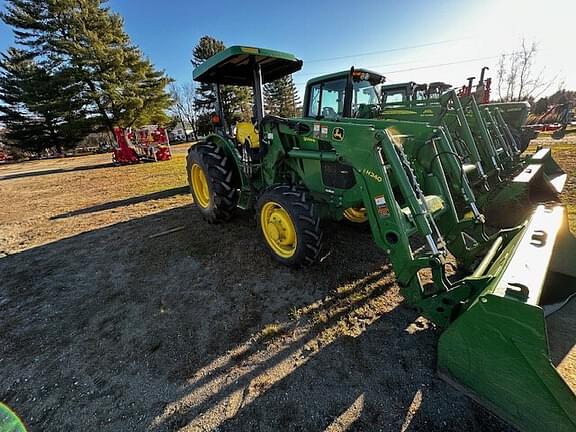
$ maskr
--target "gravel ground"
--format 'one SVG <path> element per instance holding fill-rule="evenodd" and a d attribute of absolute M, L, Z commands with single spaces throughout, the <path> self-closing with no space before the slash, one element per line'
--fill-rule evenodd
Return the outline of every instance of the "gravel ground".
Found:
<path fill-rule="evenodd" d="M 264 431 L 358 430 L 407 431 L 510 431 L 508 427 L 435 376 L 435 350 L 439 332 L 404 304 L 384 254 L 374 246 L 366 226 L 327 225 L 327 255 L 320 265 L 300 272 L 277 266 L 265 253 L 256 234 L 253 214 L 241 212 L 233 223 L 216 226 L 206 225 L 194 209 L 185 188 L 184 159 L 185 146 L 178 146 L 171 162 L 115 168 L 108 166 L 109 155 L 37 162 L 0 167 L 0 293 L 2 340 L 0 347 L 0 400 L 17 411 L 31 431 L 97 430 L 102 431 L 241 430 Z"/>

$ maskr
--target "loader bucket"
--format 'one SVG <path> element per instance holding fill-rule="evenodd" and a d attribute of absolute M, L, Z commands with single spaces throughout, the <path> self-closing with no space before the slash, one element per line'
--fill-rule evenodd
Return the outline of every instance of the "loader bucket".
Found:
<path fill-rule="evenodd" d="M 475 274 L 476 278 L 484 277 L 488 285 L 475 300 L 446 330 L 440 337 L 438 351 L 438 367 L 440 375 L 496 414 L 522 431 L 576 431 L 576 395 L 557 370 L 551 360 L 545 313 L 545 308 L 557 309 L 576 292 L 576 269 L 573 261 L 576 254 L 576 239 L 569 233 L 564 207 L 557 205 L 538 207 L 530 221 L 503 250 L 484 275 Z M 563 352 L 576 344 L 574 328 L 576 316 L 565 320 L 569 328 L 563 332 L 572 340 L 563 339 Z"/>
<path fill-rule="evenodd" d="M 542 165 L 545 176 L 558 194 L 562 192 L 567 178 L 567 174 L 562 169 L 555 161 L 552 157 L 551 151 L 547 148 L 538 150 L 528 161 L 531 165 L 535 164 Z"/>
<path fill-rule="evenodd" d="M 537 160 L 525 167 L 521 173 L 495 193 L 487 196 L 485 202 L 482 206 L 488 225 L 499 228 L 507 228 L 519 225 L 530 217 L 536 204 L 548 202 L 557 201 L 566 180 L 566 175 L 555 163 L 552 158 L 545 158 L 541 161 Z M 550 167 L 548 175 L 546 172 L 546 166 Z M 553 171 L 554 164 L 559 170 Z"/>

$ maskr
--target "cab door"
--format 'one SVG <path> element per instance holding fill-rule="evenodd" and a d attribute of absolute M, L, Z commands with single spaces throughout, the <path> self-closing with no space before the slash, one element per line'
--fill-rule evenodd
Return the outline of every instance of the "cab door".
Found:
<path fill-rule="evenodd" d="M 312 131 L 312 136 L 301 137 L 301 149 L 325 152 L 334 152 L 329 133 L 333 128 L 333 122 L 337 122 L 345 117 L 346 91 L 348 84 L 348 76 L 345 75 L 313 84 L 308 88 L 308 95 L 306 99 L 307 105 L 304 109 L 304 116 L 310 120 Z M 311 175 L 319 176 L 325 189 L 349 189 L 355 185 L 355 178 L 352 168 L 347 165 L 336 162 L 309 160 L 303 160 L 303 167 L 306 176 Z"/>

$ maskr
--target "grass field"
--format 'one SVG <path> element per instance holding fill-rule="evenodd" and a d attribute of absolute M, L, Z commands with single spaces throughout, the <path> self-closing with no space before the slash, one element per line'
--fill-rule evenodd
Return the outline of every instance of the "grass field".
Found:
<path fill-rule="evenodd" d="M 326 225 L 326 256 L 318 266 L 298 271 L 278 266 L 267 256 L 258 237 L 253 213 L 240 213 L 231 224 L 206 225 L 194 208 L 186 184 L 184 164 L 187 145 L 174 146 L 175 158 L 169 162 L 112 168 L 109 155 L 39 161 L 0 167 L 0 297 L 2 333 L 0 348 L 0 399 L 18 412 L 31 430 L 167 431 L 178 430 L 258 431 L 343 430 L 422 431 L 510 431 L 508 427 L 435 375 L 438 331 L 404 304 L 385 255 L 374 246 L 368 228 L 335 223 Z M 545 139 L 536 143 L 553 147 L 554 157 L 570 175 L 563 198 L 569 209 L 572 227 L 576 231 L 575 134 L 560 143 Z"/>

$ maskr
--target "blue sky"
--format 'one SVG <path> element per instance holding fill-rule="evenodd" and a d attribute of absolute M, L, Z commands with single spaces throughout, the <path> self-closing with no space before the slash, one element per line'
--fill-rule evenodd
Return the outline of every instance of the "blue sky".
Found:
<path fill-rule="evenodd" d="M 224 41 L 225 45 L 249 45 L 291 52 L 304 60 L 304 69 L 294 76 L 299 88 L 303 88 L 305 81 L 316 75 L 347 69 L 352 65 L 367 67 L 385 73 L 390 82 L 415 81 L 446 81 L 459 86 L 469 76 L 477 75 L 481 66 L 489 65 L 494 73 L 498 55 L 516 49 L 522 36 L 538 43 L 539 52 L 535 68 L 549 78 L 564 81 L 566 88 L 576 88 L 575 57 L 571 45 L 574 38 L 573 25 L 568 17 L 576 15 L 576 8 L 572 0 L 548 0 L 547 13 L 542 17 L 542 3 L 529 0 L 491 0 L 475 1 L 439 0 L 435 1 L 407 0 L 400 2 L 371 0 L 350 2 L 335 0 L 328 2 L 298 1 L 223 1 L 215 2 L 176 0 L 110 0 L 110 7 L 124 17 L 127 32 L 153 62 L 179 82 L 190 81 L 192 68 L 190 61 L 192 48 L 201 36 L 208 34 Z M 2 24 L 0 28 L 0 50 L 5 50 L 12 42 L 11 30 Z M 547 93 L 555 91 L 558 86 L 554 84 Z"/>

